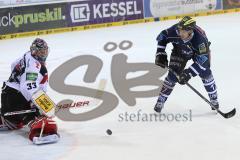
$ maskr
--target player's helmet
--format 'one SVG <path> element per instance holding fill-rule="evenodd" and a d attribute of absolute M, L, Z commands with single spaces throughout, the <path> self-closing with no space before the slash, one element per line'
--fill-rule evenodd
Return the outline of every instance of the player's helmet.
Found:
<path fill-rule="evenodd" d="M 49 48 L 47 44 L 43 39 L 37 38 L 32 42 L 32 44 L 30 48 L 31 53 L 33 57 L 37 59 L 37 60 L 41 62 L 45 62 L 49 52 Z"/>
<path fill-rule="evenodd" d="M 194 29 L 196 25 L 196 21 L 192 18 L 188 16 L 185 16 L 185 18 L 184 16 L 178 24 L 177 27 L 179 29 L 186 30 L 190 30 Z"/>

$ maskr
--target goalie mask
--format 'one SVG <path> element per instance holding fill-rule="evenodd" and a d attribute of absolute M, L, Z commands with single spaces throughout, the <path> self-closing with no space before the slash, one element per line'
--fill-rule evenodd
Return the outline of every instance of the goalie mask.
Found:
<path fill-rule="evenodd" d="M 40 62 L 44 63 L 46 60 L 49 52 L 49 48 L 47 44 L 43 39 L 37 38 L 33 41 L 33 42 L 30 48 L 30 49 L 32 56 Z"/>

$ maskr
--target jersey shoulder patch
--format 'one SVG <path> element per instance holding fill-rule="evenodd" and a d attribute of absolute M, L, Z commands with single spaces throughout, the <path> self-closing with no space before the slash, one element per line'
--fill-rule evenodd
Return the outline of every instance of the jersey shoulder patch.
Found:
<path fill-rule="evenodd" d="M 205 53 L 207 52 L 207 48 L 205 44 L 206 43 L 202 43 L 198 45 L 198 49 L 200 54 Z"/>

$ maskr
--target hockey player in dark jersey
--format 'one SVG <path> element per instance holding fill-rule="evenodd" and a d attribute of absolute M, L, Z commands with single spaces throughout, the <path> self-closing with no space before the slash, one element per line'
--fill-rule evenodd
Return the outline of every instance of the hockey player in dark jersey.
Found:
<path fill-rule="evenodd" d="M 202 80 L 204 86 L 209 96 L 210 102 L 215 108 L 219 108 L 216 85 L 210 67 L 210 48 L 209 50 L 210 43 L 207 38 L 205 33 L 200 27 L 196 25 L 196 21 L 192 18 L 186 15 L 180 22 L 165 30 L 160 33 L 157 38 L 158 44 L 155 61 L 155 64 L 164 68 L 168 66 L 168 62 L 167 53 L 164 51 L 168 43 L 172 43 L 173 47 L 170 59 L 169 67 L 170 71 L 165 79 L 156 104 L 154 108 L 155 111 L 160 113 L 164 106 L 164 104 L 171 93 L 174 87 L 177 82 L 182 85 L 189 81 L 192 77 L 199 76 Z M 185 68 L 186 64 L 190 59 L 194 62 L 187 68 Z M 177 78 L 170 70 L 178 74 Z"/>

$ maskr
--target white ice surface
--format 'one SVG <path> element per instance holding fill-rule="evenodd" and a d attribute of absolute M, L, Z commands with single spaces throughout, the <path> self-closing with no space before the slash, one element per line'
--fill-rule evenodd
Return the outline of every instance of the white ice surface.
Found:
<path fill-rule="evenodd" d="M 196 18 L 198 23 L 206 32 L 210 41 L 212 42 L 211 48 L 212 52 L 212 69 L 218 88 L 219 97 L 221 105 L 223 111 L 228 111 L 235 107 L 237 108 L 237 113 L 235 117 L 227 120 L 218 115 L 212 114 L 208 105 L 187 87 L 177 85 L 167 102 L 164 109 L 164 113 L 181 114 L 188 113 L 191 108 L 193 114 L 192 121 L 184 122 L 125 122 L 119 122 L 119 114 L 127 111 L 135 113 L 141 109 L 142 113 L 153 113 L 153 107 L 158 97 L 138 99 L 135 107 L 130 107 L 120 99 L 118 107 L 113 111 L 99 118 L 85 122 L 67 122 L 56 119 L 59 125 L 59 132 L 61 136 L 59 143 L 49 145 L 35 146 L 26 138 L 27 134 L 24 130 L 0 132 L 0 159 L 5 160 L 109 160 L 153 160 L 157 159 L 170 160 L 239 160 L 240 156 L 240 120 L 238 111 L 239 109 L 239 84 L 240 78 L 239 74 L 240 62 L 239 44 L 240 32 L 240 16 L 238 12 L 234 14 L 228 14 Z M 107 79 L 107 83 L 106 90 L 119 97 L 113 88 L 110 73 L 110 65 L 113 55 L 119 53 L 123 53 L 128 56 L 128 62 L 154 62 L 154 56 L 156 49 L 156 37 L 160 31 L 168 27 L 177 22 L 176 20 L 132 25 L 76 32 L 42 36 L 49 44 L 51 51 L 48 60 L 48 66 L 50 74 L 59 66 L 64 62 L 78 55 L 94 55 L 100 58 L 104 63 L 103 67 L 95 83 L 85 84 L 87 86 L 96 88 L 100 79 Z M 0 66 L 0 81 L 4 81 L 9 77 L 10 71 L 10 63 L 17 57 L 21 56 L 24 52 L 28 50 L 29 46 L 35 37 L 17 39 L 0 41 L 0 49 L 1 53 Z M 118 49 L 113 52 L 108 53 L 103 50 L 103 46 L 109 41 L 119 43 L 124 40 L 129 40 L 133 42 L 133 47 L 125 52 Z M 83 77 L 86 68 L 82 67 L 72 73 L 65 82 L 69 84 L 83 84 Z M 63 95 L 50 88 L 48 94 L 57 102 L 66 97 L 71 98 L 71 95 Z M 206 96 L 206 94 L 199 78 L 194 78 L 189 82 Z M 107 136 L 105 132 L 109 127 L 113 132 L 113 136 Z"/>

